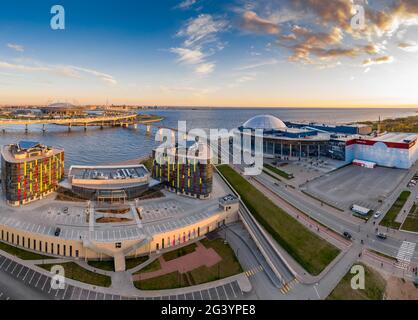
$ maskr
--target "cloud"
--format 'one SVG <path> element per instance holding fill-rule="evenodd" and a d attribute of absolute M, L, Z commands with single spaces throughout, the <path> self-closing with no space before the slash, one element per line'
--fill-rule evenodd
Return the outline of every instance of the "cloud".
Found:
<path fill-rule="evenodd" d="M 9 43 L 8 42 L 7 47 L 14 50 L 18 52 L 24 52 L 24 46 L 16 44 Z"/>
<path fill-rule="evenodd" d="M 393 41 L 401 41 L 409 26 L 418 25 L 418 0 L 381 0 L 380 2 L 370 1 L 357 2 L 352 0 L 285 0 L 281 1 L 269 0 L 242 0 L 234 10 L 240 22 L 239 26 L 242 30 L 273 37 L 269 42 L 285 48 L 289 51 L 288 59 L 293 62 L 323 66 L 337 66 L 334 62 L 345 63 L 340 58 L 358 59 L 358 63 L 365 62 L 370 64 L 387 63 L 393 61 L 372 57 L 376 55 L 392 57 L 388 52 L 394 45 L 405 51 L 412 52 L 418 51 L 417 44 L 405 42 L 399 45 Z M 355 14 L 354 4 L 364 5 L 365 13 L 365 27 L 360 30 L 352 28 L 351 21 Z"/>
<path fill-rule="evenodd" d="M 197 1 L 198 0 L 184 0 L 178 4 L 175 8 L 186 10 L 184 9 L 188 9 L 194 5 Z"/>
<path fill-rule="evenodd" d="M 0 61 L 0 69 L 4 69 L 25 72 L 38 72 L 45 73 L 56 74 L 67 77 L 74 78 L 83 78 L 83 75 L 89 75 L 94 77 L 108 84 L 114 85 L 118 84 L 117 83 L 116 79 L 111 75 L 98 71 L 91 69 L 69 65 L 42 65 L 44 64 L 30 65 L 12 63 L 4 61 Z"/>
<path fill-rule="evenodd" d="M 418 44 L 415 42 L 402 42 L 398 44 L 398 48 L 399 48 L 404 51 L 409 52 L 418 52 Z"/>
<path fill-rule="evenodd" d="M 195 69 L 195 72 L 202 75 L 206 75 L 211 73 L 213 72 L 215 68 L 215 64 L 213 63 L 201 63 L 203 64 L 199 64 Z"/>
<path fill-rule="evenodd" d="M 200 14 L 197 18 L 189 20 L 186 25 L 177 34 L 178 36 L 187 38 L 185 39 L 184 44 L 187 48 L 196 45 L 201 45 L 205 43 L 211 43 L 217 41 L 216 34 L 219 32 L 223 31 L 227 28 L 228 24 L 226 20 L 222 19 L 214 19 L 211 15 L 207 14 Z"/>
<path fill-rule="evenodd" d="M 266 19 L 261 18 L 255 12 L 251 11 L 245 11 L 242 16 L 241 27 L 245 30 L 256 33 L 265 34 L 269 34 L 273 35 L 275 34 L 279 34 L 280 30 L 277 24 L 273 23 L 273 22 Z"/>
<path fill-rule="evenodd" d="M 280 62 L 278 60 L 273 58 L 274 59 L 269 59 L 262 61 L 257 62 L 252 64 L 247 65 L 237 68 L 237 70 L 242 71 L 254 69 L 270 65 L 274 65 Z"/>
<path fill-rule="evenodd" d="M 228 29 L 228 22 L 222 18 L 216 18 L 208 14 L 200 14 L 195 18 L 189 19 L 183 27 L 177 32 L 177 36 L 184 38 L 182 46 L 169 49 L 170 51 L 178 56 L 178 62 L 190 65 L 194 65 L 194 72 L 200 75 L 206 75 L 212 73 L 215 69 L 216 63 L 212 61 L 208 63 L 207 58 L 215 53 L 224 49 L 225 44 L 218 39 L 218 34 Z"/>
<path fill-rule="evenodd" d="M 196 64 L 201 63 L 204 57 L 204 54 L 198 49 L 178 48 L 171 48 L 170 50 L 171 52 L 176 54 L 179 56 L 178 61 L 182 63 L 191 64 Z"/>
<path fill-rule="evenodd" d="M 364 66 L 368 66 L 377 64 L 381 64 L 390 63 L 394 60 L 392 56 L 383 56 L 375 58 L 370 58 L 363 61 L 362 65 Z"/>

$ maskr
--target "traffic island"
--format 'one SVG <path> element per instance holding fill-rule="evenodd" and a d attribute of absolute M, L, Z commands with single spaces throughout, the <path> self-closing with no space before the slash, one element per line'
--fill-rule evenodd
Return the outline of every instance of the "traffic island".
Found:
<path fill-rule="evenodd" d="M 385 279 L 376 271 L 371 268 L 366 266 L 362 264 L 358 264 L 363 267 L 365 271 L 365 289 L 353 289 L 351 285 L 351 281 L 354 276 L 355 275 L 348 272 L 336 287 L 327 298 L 327 300 L 383 300 L 383 298 L 385 293 L 386 283 Z"/>
<path fill-rule="evenodd" d="M 48 271 L 51 271 L 52 267 L 58 265 L 63 267 L 65 272 L 65 276 L 66 278 L 74 280 L 88 284 L 96 286 L 105 287 L 111 287 L 111 277 L 102 274 L 96 273 L 81 267 L 77 263 L 71 262 L 67 263 L 55 264 L 49 264 L 37 265 L 40 267 Z"/>

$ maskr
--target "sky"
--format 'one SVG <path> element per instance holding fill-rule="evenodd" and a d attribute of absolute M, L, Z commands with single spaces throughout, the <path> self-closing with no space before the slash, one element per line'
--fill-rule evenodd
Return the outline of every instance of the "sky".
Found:
<path fill-rule="evenodd" d="M 61 101 L 77 104 L 125 104 L 171 106 L 303 107 L 418 107 L 417 77 L 418 65 L 418 0 L 152 0 L 91 0 L 87 1 L 75 0 L 17 0 L 0 3 L 0 105 L 46 104 Z M 65 30 L 51 29 L 51 7 L 58 4 L 65 8 Z"/>

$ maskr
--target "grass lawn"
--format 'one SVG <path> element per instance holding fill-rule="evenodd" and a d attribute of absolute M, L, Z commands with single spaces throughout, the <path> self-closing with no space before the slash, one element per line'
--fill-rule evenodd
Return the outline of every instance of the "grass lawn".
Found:
<path fill-rule="evenodd" d="M 210 282 L 238 274 L 244 272 L 233 251 L 228 244 L 225 244 L 223 239 L 219 238 L 211 241 L 207 239 L 201 241 L 206 248 L 212 248 L 219 254 L 222 259 L 220 262 L 211 267 L 202 266 L 184 274 L 177 271 L 150 279 L 135 281 L 134 284 L 136 288 L 143 290 L 158 290 L 185 287 Z M 159 261 L 156 265 L 150 265 L 149 270 L 141 270 L 135 274 L 152 271 L 160 269 Z"/>
<path fill-rule="evenodd" d="M 2 250 L 23 260 L 35 260 L 50 259 L 54 259 L 56 258 L 52 257 L 35 253 L 19 248 L 10 245 L 2 242 L 0 242 L 0 250 Z"/>
<path fill-rule="evenodd" d="M 242 268 L 240 264 L 233 251 L 229 245 L 224 243 L 224 239 L 219 238 L 211 241 L 207 239 L 203 239 L 201 242 L 206 248 L 213 248 L 219 255 L 222 259 L 220 262 L 211 267 L 202 266 L 187 273 L 188 274 L 188 278 L 192 285 L 195 285 L 213 281 L 229 277 L 243 272 Z"/>
<path fill-rule="evenodd" d="M 362 289 L 355 290 L 351 288 L 351 280 L 354 275 L 348 272 L 336 287 L 327 298 L 327 300 L 382 300 L 385 290 L 386 282 L 382 276 L 377 272 L 363 265 L 365 269 L 365 290 L 360 290 Z"/>
<path fill-rule="evenodd" d="M 88 264 L 93 267 L 99 269 L 107 271 L 114 271 L 114 261 L 112 260 L 107 260 L 105 261 L 88 261 Z"/>
<path fill-rule="evenodd" d="M 414 232 L 418 232 L 418 209 L 416 205 L 414 203 L 410 210 L 409 214 L 405 220 L 402 226 L 402 230 L 410 231 Z"/>
<path fill-rule="evenodd" d="M 149 259 L 149 256 L 139 256 L 141 257 L 131 258 L 126 259 L 126 269 L 128 270 L 134 268 L 139 265 L 143 263 Z"/>
<path fill-rule="evenodd" d="M 134 273 L 134 275 L 143 273 L 156 271 L 160 269 L 161 269 L 160 261 L 157 259 L 155 260 L 140 270 Z"/>
<path fill-rule="evenodd" d="M 277 176 L 272 174 L 270 171 L 263 169 L 262 171 L 269 176 L 279 181 L 281 181 Z"/>
<path fill-rule="evenodd" d="M 307 271 L 313 275 L 318 275 L 333 260 L 338 256 L 340 250 L 319 237 L 303 226 L 299 222 L 277 206 L 261 192 L 253 186 L 234 170 L 230 167 L 226 165 L 218 166 L 219 170 L 240 195 L 243 201 L 258 221 L 289 254 Z"/>
<path fill-rule="evenodd" d="M 293 179 L 293 175 L 279 169 L 278 168 L 268 164 L 264 164 L 264 168 L 265 168 L 278 175 L 286 179 Z"/>
<path fill-rule="evenodd" d="M 137 281 L 134 281 L 134 285 L 137 289 L 144 290 L 158 290 L 171 289 L 185 287 L 190 286 L 190 285 L 185 275 L 180 273 L 178 271 L 170 273 L 164 275 L 149 279 Z"/>
<path fill-rule="evenodd" d="M 85 269 L 73 262 L 58 264 L 64 267 L 65 273 L 65 277 L 71 279 L 85 283 L 97 286 L 106 287 L 110 287 L 111 283 L 111 277 L 104 275 L 95 273 L 91 271 Z M 44 269 L 50 271 L 55 264 L 46 264 L 38 266 Z"/>
<path fill-rule="evenodd" d="M 191 244 L 173 251 L 168 252 L 163 254 L 163 257 L 165 261 L 170 261 L 188 254 L 194 252 L 197 246 L 195 243 L 193 243 Z"/>
<path fill-rule="evenodd" d="M 402 209 L 402 208 L 409 197 L 411 193 L 410 191 L 402 191 L 400 195 L 399 196 L 380 223 L 380 225 L 387 227 L 389 227 L 395 229 L 399 229 L 401 224 L 397 222 L 395 222 L 395 220 L 397 216 Z"/>

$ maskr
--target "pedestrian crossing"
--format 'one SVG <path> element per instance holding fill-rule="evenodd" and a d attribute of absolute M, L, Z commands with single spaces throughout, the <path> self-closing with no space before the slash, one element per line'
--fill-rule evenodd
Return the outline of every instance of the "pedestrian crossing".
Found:
<path fill-rule="evenodd" d="M 398 253 L 396 257 L 397 259 L 396 267 L 400 268 L 401 269 L 407 270 L 408 268 L 415 251 L 416 243 L 405 241 L 404 240 L 398 251 Z"/>
<path fill-rule="evenodd" d="M 246 271 L 245 274 L 248 277 L 254 276 L 256 274 L 262 271 L 263 271 L 263 267 L 260 265 L 258 266 L 257 266 L 251 269 Z"/>
<path fill-rule="evenodd" d="M 285 295 L 285 294 L 289 293 L 294 286 L 300 282 L 295 278 L 293 280 L 285 284 L 284 285 L 281 289 L 280 288 L 281 293 Z"/>

